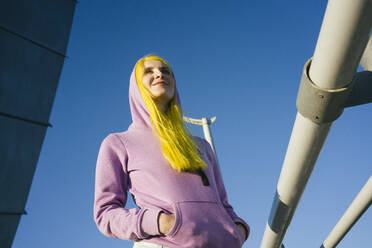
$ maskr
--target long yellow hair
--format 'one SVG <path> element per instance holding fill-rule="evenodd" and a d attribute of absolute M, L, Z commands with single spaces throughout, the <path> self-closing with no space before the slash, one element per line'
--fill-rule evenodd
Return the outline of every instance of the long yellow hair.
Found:
<path fill-rule="evenodd" d="M 173 76 L 172 70 L 170 67 L 163 59 L 157 56 L 148 56 L 139 60 L 136 65 L 135 72 L 138 87 L 143 100 L 149 112 L 151 123 L 153 133 L 159 138 L 163 155 L 167 161 L 168 161 L 172 168 L 178 171 L 196 171 L 205 169 L 207 165 L 200 156 L 197 148 L 195 144 L 197 141 L 191 134 L 183 120 L 181 112 L 176 99 L 176 89 L 173 97 L 169 104 L 169 106 L 165 113 L 164 113 L 158 109 L 153 99 L 149 90 L 145 88 L 142 81 L 144 72 L 144 62 L 150 60 L 155 60 L 160 61 L 167 66 Z"/>

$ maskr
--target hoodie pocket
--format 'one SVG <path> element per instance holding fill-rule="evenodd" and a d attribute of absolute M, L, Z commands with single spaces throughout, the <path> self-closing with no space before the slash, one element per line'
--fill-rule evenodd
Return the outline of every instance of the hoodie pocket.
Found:
<path fill-rule="evenodd" d="M 242 235 L 238 233 L 240 231 L 230 217 L 219 203 L 203 201 L 189 201 L 185 202 L 178 202 L 174 204 L 174 213 L 176 216 L 175 224 L 171 231 L 166 236 L 176 247 L 231 247 L 229 248 L 241 247 L 243 241 Z"/>

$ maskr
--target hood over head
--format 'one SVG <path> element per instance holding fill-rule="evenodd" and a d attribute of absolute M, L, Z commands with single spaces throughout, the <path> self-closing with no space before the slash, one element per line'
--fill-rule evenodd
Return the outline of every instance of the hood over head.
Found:
<path fill-rule="evenodd" d="M 150 56 L 141 59 L 136 65 L 131 75 L 129 90 L 129 97 L 132 119 L 132 124 L 130 128 L 135 128 L 151 130 L 153 134 L 159 138 L 161 149 L 164 157 L 172 168 L 180 172 L 183 171 L 199 171 L 205 169 L 207 165 L 200 156 L 197 145 L 197 139 L 195 139 L 185 124 L 182 118 L 182 113 L 178 91 L 175 82 L 174 97 L 171 101 L 168 112 L 163 114 L 157 107 L 155 102 L 146 94 L 143 99 L 141 92 L 143 93 L 142 82 L 137 82 L 137 78 L 142 76 L 140 70 L 135 70 L 139 62 L 150 60 L 159 60 L 166 63 L 163 59 L 157 56 Z"/>
<path fill-rule="evenodd" d="M 150 115 L 148 110 L 143 100 L 137 84 L 137 80 L 135 75 L 136 63 L 130 77 L 129 90 L 129 100 L 132 119 L 132 123 L 131 127 L 138 127 L 147 128 L 151 129 L 151 124 Z M 178 106 L 182 114 L 182 110 L 181 103 L 178 91 L 176 81 L 175 84 L 175 88 L 176 100 Z"/>

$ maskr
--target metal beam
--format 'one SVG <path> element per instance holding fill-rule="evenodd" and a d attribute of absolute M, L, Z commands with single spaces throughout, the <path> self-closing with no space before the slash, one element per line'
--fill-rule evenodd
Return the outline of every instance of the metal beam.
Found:
<path fill-rule="evenodd" d="M 329 0 L 311 65 L 306 75 L 315 86 L 324 91 L 336 90 L 350 86 L 368 39 L 372 24 L 372 0 Z M 278 248 L 282 243 L 284 237 L 318 157 L 333 122 L 328 122 L 326 117 L 324 121 L 316 122 L 311 118 L 305 117 L 299 112 L 297 114 L 280 175 L 277 187 L 277 192 L 272 209 L 269 222 L 267 224 L 261 244 L 261 248 Z M 339 108 L 345 106 L 344 102 L 338 100 Z M 324 104 L 332 105 L 332 101 L 325 101 Z M 316 101 L 322 101 L 321 97 Z"/>
<path fill-rule="evenodd" d="M 197 125 L 201 125 L 203 127 L 203 131 L 205 139 L 208 141 L 211 146 L 212 149 L 216 156 L 217 157 L 215 150 L 214 144 L 212 136 L 210 129 L 210 124 L 214 123 L 216 119 L 216 116 L 213 117 L 209 119 L 205 117 L 204 117 L 201 119 L 196 119 L 184 116 L 183 117 L 184 121 L 188 122 L 189 123 Z"/>
<path fill-rule="evenodd" d="M 372 71 L 362 71 L 364 72 L 360 72 L 356 73 L 354 80 L 354 85 L 346 102 L 345 107 L 350 107 L 364 104 L 372 102 Z"/>
<path fill-rule="evenodd" d="M 364 213 L 368 209 L 372 203 L 372 175 L 367 182 L 358 194 L 344 214 L 328 236 L 322 244 L 321 248 L 332 248 L 336 247 L 339 243 Z"/>

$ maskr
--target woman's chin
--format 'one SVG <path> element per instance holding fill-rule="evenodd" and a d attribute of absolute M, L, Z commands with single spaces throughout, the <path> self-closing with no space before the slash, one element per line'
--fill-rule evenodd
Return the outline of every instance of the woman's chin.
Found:
<path fill-rule="evenodd" d="M 153 100 L 154 98 L 155 102 L 163 104 L 168 104 L 171 100 L 174 97 L 167 94 L 161 94 L 159 95 L 153 95 Z"/>
<path fill-rule="evenodd" d="M 160 91 L 152 92 L 152 94 L 153 98 L 157 100 L 169 100 L 173 98 L 173 94 L 171 94 L 165 90 L 158 90 Z"/>

